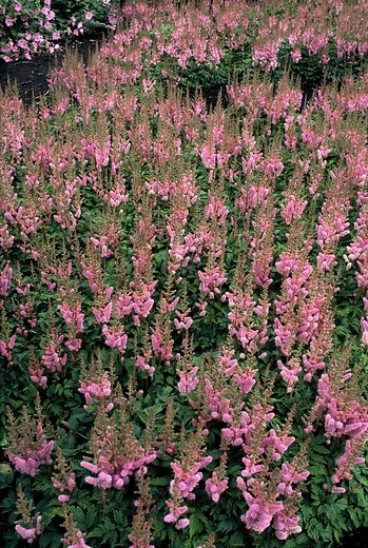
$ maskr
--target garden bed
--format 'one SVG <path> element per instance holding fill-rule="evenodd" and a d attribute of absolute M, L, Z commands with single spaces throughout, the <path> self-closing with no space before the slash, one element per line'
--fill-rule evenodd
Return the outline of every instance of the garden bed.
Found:
<path fill-rule="evenodd" d="M 1 66 L 17 81 L 25 104 L 8 92 L 0 103 L 0 376 L 5 382 L 0 394 L 0 472 L 1 546 L 16 548 L 22 540 L 44 548 L 74 547 L 175 548 L 328 548 L 366 543 L 368 495 L 368 381 L 368 157 L 366 134 L 368 115 L 367 44 L 348 2 L 317 6 L 316 2 L 243 5 L 233 0 L 211 4 L 189 3 L 176 11 L 170 3 L 138 4 L 128 25 L 87 60 L 91 44 L 76 44 L 85 62 L 71 56 Z M 47 89 L 46 71 L 56 62 L 58 66 Z"/>

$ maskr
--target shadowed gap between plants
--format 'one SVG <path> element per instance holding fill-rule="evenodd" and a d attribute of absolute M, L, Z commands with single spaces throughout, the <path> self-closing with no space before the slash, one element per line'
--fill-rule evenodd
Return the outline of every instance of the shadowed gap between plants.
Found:
<path fill-rule="evenodd" d="M 54 57 L 48 56 L 38 58 L 28 61 L 19 61 L 8 63 L 0 63 L 0 84 L 3 92 L 8 85 L 16 85 L 19 96 L 26 105 L 30 105 L 34 99 L 38 99 L 49 90 L 49 85 L 47 79 L 51 69 L 61 65 L 64 55 L 60 54 Z M 86 39 L 72 43 L 69 48 L 77 51 L 83 60 L 84 64 L 86 65 L 90 56 L 96 49 L 97 45 L 101 42 L 101 38 L 95 39 Z"/>

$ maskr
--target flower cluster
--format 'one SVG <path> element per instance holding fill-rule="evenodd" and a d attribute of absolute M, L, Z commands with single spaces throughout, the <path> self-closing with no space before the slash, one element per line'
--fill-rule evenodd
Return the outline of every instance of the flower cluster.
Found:
<path fill-rule="evenodd" d="M 17 510 L 21 517 L 15 526 L 15 530 L 21 538 L 29 544 L 33 544 L 41 534 L 42 530 L 42 516 L 38 513 L 34 514 L 34 509 L 32 505 L 32 501 L 25 496 L 21 484 L 19 484 L 17 488 Z"/>
<path fill-rule="evenodd" d="M 95 7 L 94 13 L 88 10 L 83 13 L 83 9 L 77 6 L 71 7 L 73 16 L 66 20 L 64 13 L 70 13 L 70 6 L 63 6 L 65 12 L 52 0 L 45 0 L 41 3 L 35 0 L 19 1 L 6 0 L 1 4 L 0 13 L 1 30 L 0 37 L 0 59 L 9 62 L 23 58 L 29 60 L 40 53 L 55 54 L 60 48 L 60 40 L 66 36 L 78 37 L 83 35 L 84 31 L 94 26 L 92 20 L 95 14 L 101 25 L 110 18 L 109 25 L 112 29 L 116 24 L 117 19 L 115 15 L 116 8 L 113 2 L 110 6 L 110 1 L 100 0 Z"/>
<path fill-rule="evenodd" d="M 19 421 L 16 420 L 10 408 L 7 409 L 9 424 L 9 431 L 10 441 L 7 456 L 17 470 L 23 474 L 33 477 L 39 473 L 40 466 L 52 463 L 51 455 L 56 441 L 47 439 L 43 423 L 39 397 L 38 395 L 36 402 L 36 417 L 32 416 L 24 406 L 23 410 L 23 414 Z"/>
<path fill-rule="evenodd" d="M 362 464 L 367 441 L 366 356 L 368 325 L 367 145 L 368 81 L 364 58 L 366 32 L 351 36 L 357 29 L 345 2 L 332 0 L 320 8 L 311 0 L 302 3 L 278 1 L 279 10 L 272 16 L 266 2 L 251 4 L 220 0 L 209 3 L 182 2 L 179 10 L 166 0 L 158 5 L 136 2 L 121 9 L 125 21 L 111 41 L 102 44 L 86 69 L 73 53 L 50 75 L 51 93 L 27 109 L 15 94 L 7 91 L 0 102 L 0 363 L 5 396 L 12 408 L 5 427 L 0 413 L 1 438 L 19 483 L 24 483 L 28 494 L 42 492 L 45 511 L 41 525 L 47 533 L 55 533 L 48 505 L 65 514 L 65 545 L 83 547 L 92 539 L 103 546 L 107 526 L 116 519 L 116 544 L 145 548 L 170 543 L 204 544 L 214 522 L 217 544 L 227 541 L 219 516 L 230 515 L 245 543 L 249 532 L 275 535 L 281 541 L 301 531 L 301 516 L 307 505 L 313 519 L 321 519 L 312 503 L 326 481 L 331 506 L 353 478 L 355 465 Z M 281 64 L 292 52 L 302 71 L 306 55 L 314 56 L 316 72 L 327 74 L 321 63 L 336 36 L 352 40 L 339 43 L 338 54 L 354 56 L 354 76 L 329 85 L 328 78 L 310 98 L 304 84 L 282 72 Z M 182 84 L 197 74 L 220 78 L 233 52 L 243 72 L 249 60 L 250 73 L 230 80 L 215 108 L 205 93 L 183 93 Z M 41 528 L 37 513 L 17 524 L 19 533 L 34 541 Z M 316 466 L 323 459 L 326 479 L 315 481 Z M 84 11 L 91 24 L 96 18 L 90 2 Z M 323 31 L 331 19 L 331 39 L 326 43 Z M 206 533 L 196 530 L 195 509 Z M 364 2 L 356 1 L 360 15 Z M 56 466 L 51 468 L 55 446 Z M 199 508 L 204 500 L 209 512 Z"/>
<path fill-rule="evenodd" d="M 119 422 L 116 422 L 114 416 L 107 416 L 107 410 L 103 407 L 98 408 L 94 427 L 91 434 L 91 448 L 95 462 L 85 460 L 81 461 L 80 465 L 94 475 L 86 476 L 85 481 L 94 486 L 104 489 L 114 488 L 121 489 L 128 484 L 133 476 L 137 479 L 147 472 L 147 466 L 156 459 L 156 452 L 150 447 L 144 448 L 137 442 L 131 423 L 128 422 L 120 403 Z"/>

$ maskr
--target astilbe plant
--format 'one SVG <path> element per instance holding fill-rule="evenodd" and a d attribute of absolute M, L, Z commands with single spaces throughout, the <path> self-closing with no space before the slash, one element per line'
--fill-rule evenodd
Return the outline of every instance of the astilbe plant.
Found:
<path fill-rule="evenodd" d="M 83 533 L 78 529 L 73 517 L 68 510 L 66 505 L 67 504 L 63 503 L 63 508 L 65 521 L 64 522 L 64 526 L 66 530 L 66 536 L 61 539 L 61 543 L 65 545 L 68 548 L 91 548 L 86 542 L 84 538 Z"/>
<path fill-rule="evenodd" d="M 51 455 L 55 444 L 55 440 L 47 440 L 39 395 L 37 392 L 36 401 L 36 413 L 33 417 L 24 405 L 23 412 L 19 421 L 16 420 L 10 407 L 7 408 L 7 412 L 9 424 L 9 447 L 7 455 L 17 470 L 26 475 L 33 477 L 39 473 L 40 465 L 52 464 L 52 460 Z"/>
<path fill-rule="evenodd" d="M 228 108 L 208 109 L 202 93 L 184 94 L 178 85 L 193 62 L 218 66 L 227 50 L 240 47 L 247 38 L 226 13 L 235 11 L 234 2 L 213 2 L 213 13 L 190 2 L 176 10 L 167 2 L 155 7 L 138 3 L 123 9 L 131 22 L 97 52 L 86 70 L 72 53 L 50 78 L 51 94 L 29 108 L 8 91 L 0 103 L 2 153 L 0 157 L 0 362 L 9 412 L 0 440 L 17 474 L 2 505 L 8 520 L 4 542 L 15 542 L 14 526 L 33 542 L 45 531 L 45 541 L 73 546 L 129 544 L 146 548 L 174 543 L 189 547 L 237 544 L 287 542 L 328 542 L 342 534 L 329 515 L 321 518 L 309 501 L 327 500 L 332 514 L 354 499 L 353 477 L 364 476 L 367 426 L 366 382 L 367 308 L 366 73 L 345 79 L 341 86 L 325 84 L 306 105 L 299 84 L 286 72 L 276 80 L 273 73 L 280 38 L 292 30 L 288 18 L 269 14 L 270 6 L 239 7 L 242 26 L 260 28 L 254 61 L 265 70 L 227 81 Z M 329 11 L 310 2 L 284 7 L 293 17 L 294 35 L 288 37 L 292 48 L 307 47 L 312 55 L 326 54 L 326 42 L 305 28 L 308 18 L 319 13 L 319 33 L 329 28 Z M 13 522 L 13 490 L 23 481 L 36 506 L 18 525 Z M 342 17 L 348 17 L 345 4 L 330 2 L 339 33 Z M 356 510 L 339 514 L 347 528 L 364 519 Z M 193 42 L 186 31 L 199 22 Z M 339 55 L 346 55 L 347 43 L 340 42 Z M 65 535 L 60 530 L 60 517 L 64 517 Z M 347 348 L 342 358 L 336 350 Z"/>
<path fill-rule="evenodd" d="M 176 461 L 171 463 L 171 467 L 174 473 L 174 478 L 170 483 L 170 499 L 165 502 L 170 511 L 164 518 L 165 523 L 173 523 L 178 530 L 186 527 L 191 523 L 188 518 L 182 517 L 188 508 L 184 503 L 185 499 L 194 500 L 196 495 L 193 492 L 203 477 L 203 473 L 199 471 L 213 461 L 211 456 L 201 456 L 202 451 L 203 435 L 199 430 L 195 435 L 192 431 L 187 439 L 185 439 L 185 433 L 182 429 L 180 444 L 181 461 Z"/>
<path fill-rule="evenodd" d="M 15 529 L 19 536 L 29 544 L 33 544 L 35 540 L 39 537 L 42 531 L 42 516 L 39 514 L 33 515 L 34 508 L 32 505 L 32 501 L 25 496 L 21 483 L 17 487 L 17 511 L 21 516 L 21 518 L 16 525 Z"/>
<path fill-rule="evenodd" d="M 119 416 L 116 421 L 113 416 L 107 416 L 108 411 L 103 407 L 98 407 L 94 427 L 91 434 L 91 451 L 93 455 L 93 462 L 85 460 L 81 461 L 81 466 L 91 473 L 98 476 L 85 476 L 86 483 L 105 489 L 112 487 L 120 489 L 129 483 L 133 474 L 136 479 L 147 472 L 147 465 L 156 459 L 156 452 L 150 447 L 145 448 L 140 445 L 135 437 L 132 426 L 126 415 L 125 404 L 120 398 L 118 405 Z"/>
<path fill-rule="evenodd" d="M 355 465 L 364 463 L 365 459 L 361 457 L 361 451 L 367 441 L 368 417 L 366 400 L 362 397 L 358 383 L 359 370 L 353 376 L 346 363 L 347 357 L 346 352 L 339 356 L 334 356 L 328 367 L 328 371 L 320 377 L 317 388 L 318 394 L 312 415 L 317 419 L 321 412 L 325 415 L 324 425 L 328 441 L 333 437 L 345 439 L 345 451 L 336 461 L 336 469 L 331 479 L 333 484 L 332 493 L 345 493 L 345 488 L 337 485 L 344 479 L 352 479 L 351 471 Z M 341 388 L 346 385 L 345 389 Z"/>
<path fill-rule="evenodd" d="M 150 543 L 151 541 L 151 535 L 152 517 L 146 517 L 150 513 L 152 502 L 152 497 L 149 491 L 149 478 L 147 478 L 142 475 L 139 480 L 139 487 L 138 489 L 139 497 L 135 502 L 136 512 L 133 518 L 132 527 L 132 531 L 128 538 L 133 543 L 129 548 L 154 548 L 154 545 Z"/>

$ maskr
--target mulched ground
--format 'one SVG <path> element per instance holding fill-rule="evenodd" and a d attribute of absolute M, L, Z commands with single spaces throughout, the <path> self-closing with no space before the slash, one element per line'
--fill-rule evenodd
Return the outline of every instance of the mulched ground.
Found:
<path fill-rule="evenodd" d="M 368 528 L 360 528 L 355 531 L 349 535 L 346 535 L 341 545 L 339 545 L 339 548 L 368 548 Z"/>
<path fill-rule="evenodd" d="M 36 99 L 49 90 L 47 79 L 50 69 L 61 64 L 63 58 L 61 54 L 53 56 L 47 56 L 35 59 L 30 61 L 24 60 L 8 63 L 0 62 L 0 84 L 3 92 L 9 82 L 12 85 L 16 84 L 20 98 L 22 98 L 23 102 L 28 105 L 32 103 L 33 98 Z M 86 65 L 89 55 L 94 52 L 99 41 L 98 39 L 84 39 L 86 40 L 76 41 L 67 46 L 78 51 Z"/>

